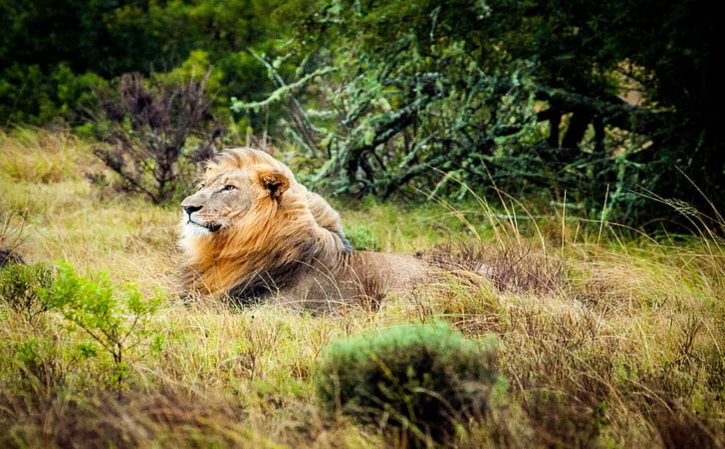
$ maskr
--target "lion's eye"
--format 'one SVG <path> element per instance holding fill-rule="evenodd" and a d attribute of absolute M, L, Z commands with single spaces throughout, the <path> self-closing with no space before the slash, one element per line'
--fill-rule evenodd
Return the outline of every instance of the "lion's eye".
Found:
<path fill-rule="evenodd" d="M 220 190 L 223 191 L 228 191 L 236 189 L 237 188 L 233 185 L 226 185 Z"/>

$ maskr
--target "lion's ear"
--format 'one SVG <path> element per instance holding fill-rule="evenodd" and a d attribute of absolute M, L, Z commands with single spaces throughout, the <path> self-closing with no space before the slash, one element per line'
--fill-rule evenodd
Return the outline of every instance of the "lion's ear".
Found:
<path fill-rule="evenodd" d="M 259 172 L 259 180 L 262 186 L 269 191 L 271 197 L 277 199 L 289 188 L 290 184 L 289 178 L 279 171 L 270 169 L 271 170 L 264 170 Z"/>

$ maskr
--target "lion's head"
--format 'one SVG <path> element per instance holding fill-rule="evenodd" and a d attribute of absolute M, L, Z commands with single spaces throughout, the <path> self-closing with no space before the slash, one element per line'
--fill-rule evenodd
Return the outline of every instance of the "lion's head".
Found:
<path fill-rule="evenodd" d="M 241 223 L 254 207 L 264 203 L 269 207 L 274 207 L 281 197 L 290 187 L 291 178 L 286 174 L 267 164 L 254 164 L 240 167 L 220 167 L 216 170 L 209 170 L 204 180 L 199 186 L 198 191 L 184 199 L 181 205 L 185 212 L 184 232 L 186 236 L 193 237 L 215 232 L 232 230 Z"/>
<path fill-rule="evenodd" d="M 196 192 L 183 200 L 182 236 L 180 244 L 186 256 L 187 274 L 185 280 L 188 289 L 206 294 L 219 294 L 241 289 L 243 294 L 254 294 L 261 284 L 267 288 L 273 283 L 276 288 L 287 282 L 303 267 L 318 263 L 333 264 L 350 248 L 344 235 L 339 215 L 320 196 L 310 192 L 296 181 L 288 167 L 262 151 L 249 148 L 227 150 L 207 164 L 206 172 Z"/>

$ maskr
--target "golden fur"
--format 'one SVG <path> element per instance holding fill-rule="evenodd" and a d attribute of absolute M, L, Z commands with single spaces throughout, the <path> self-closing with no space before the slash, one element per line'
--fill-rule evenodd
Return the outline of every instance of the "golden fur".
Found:
<path fill-rule="evenodd" d="M 330 303 L 350 296 L 369 295 L 372 287 L 378 290 L 398 290 L 425 271 L 424 264 L 411 256 L 353 252 L 345 237 L 339 215 L 324 199 L 297 182 L 288 167 L 262 151 L 249 148 L 227 150 L 207 165 L 204 180 L 197 192 L 183 200 L 182 205 L 185 211 L 180 245 L 184 252 L 186 265 L 184 284 L 187 291 L 216 296 L 228 294 L 243 303 L 271 297 L 311 304 Z"/>

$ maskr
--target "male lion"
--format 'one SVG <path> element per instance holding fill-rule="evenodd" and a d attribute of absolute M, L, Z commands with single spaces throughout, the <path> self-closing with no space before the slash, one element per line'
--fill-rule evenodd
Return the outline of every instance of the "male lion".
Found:
<path fill-rule="evenodd" d="M 186 265 L 183 281 L 188 292 L 211 296 L 228 296 L 243 304 L 265 300 L 282 301 L 314 308 L 329 307 L 333 304 L 372 296 L 378 298 L 388 292 L 404 292 L 427 273 L 427 264 L 413 256 L 354 251 L 345 237 L 339 214 L 320 196 L 309 191 L 295 179 L 290 169 L 263 151 L 250 148 L 228 149 L 207 164 L 205 176 L 197 192 L 183 200 L 181 206 L 184 210 L 180 245 L 184 252 Z"/>

